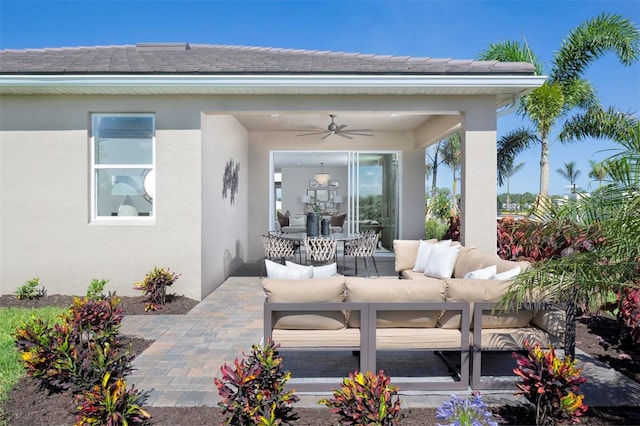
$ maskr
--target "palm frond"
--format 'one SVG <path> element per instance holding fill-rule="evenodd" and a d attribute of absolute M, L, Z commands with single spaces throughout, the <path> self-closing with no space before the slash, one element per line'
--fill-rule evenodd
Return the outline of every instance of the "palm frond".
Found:
<path fill-rule="evenodd" d="M 539 141 L 535 133 L 531 130 L 523 127 L 518 129 L 513 130 L 504 135 L 498 140 L 497 147 L 498 185 L 503 185 L 507 178 L 510 166 L 512 165 L 515 158 L 518 154 L 527 149 L 533 144 Z"/>
<path fill-rule="evenodd" d="M 542 62 L 529 48 L 526 44 L 513 41 L 504 41 L 502 42 L 490 44 L 488 48 L 484 50 L 478 55 L 477 59 L 482 60 L 489 61 L 493 60 L 503 62 L 525 62 L 533 64 L 535 68 L 536 75 L 543 75 L 544 71 Z"/>
<path fill-rule="evenodd" d="M 633 132 L 638 133 L 638 120 L 629 113 L 624 113 L 617 110 L 613 107 L 609 107 L 607 110 L 598 107 L 590 109 L 583 113 L 577 114 L 566 121 L 559 136 L 560 142 L 569 142 L 573 140 L 583 140 L 587 138 L 610 139 L 622 144 L 633 142 Z"/>
<path fill-rule="evenodd" d="M 559 50 L 554 57 L 552 69 L 550 77 L 552 81 L 563 81 L 580 77 L 589 65 L 609 52 L 614 53 L 622 65 L 629 66 L 636 62 L 640 56 L 640 32 L 634 23 L 620 15 L 604 13 L 585 22 L 573 30 L 563 42 Z"/>

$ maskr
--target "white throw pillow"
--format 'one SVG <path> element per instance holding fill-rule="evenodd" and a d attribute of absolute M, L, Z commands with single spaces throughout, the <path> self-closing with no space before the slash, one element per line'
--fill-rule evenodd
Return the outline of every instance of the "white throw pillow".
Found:
<path fill-rule="evenodd" d="M 496 274 L 497 269 L 496 264 L 488 267 L 483 268 L 473 271 L 471 271 L 464 275 L 463 279 L 492 279 L 492 276 Z"/>
<path fill-rule="evenodd" d="M 306 225 L 306 221 L 304 216 L 291 216 L 289 219 L 289 226 L 294 227 L 304 226 Z"/>
<path fill-rule="evenodd" d="M 328 265 L 320 266 L 313 266 L 313 278 L 325 278 L 332 277 L 337 275 L 337 265 L 334 261 L 334 263 Z"/>
<path fill-rule="evenodd" d="M 501 273 L 497 273 L 492 276 L 491 279 L 496 280 L 506 280 L 514 278 L 521 272 L 521 269 L 519 265 L 518 267 L 511 269 Z"/>
<path fill-rule="evenodd" d="M 449 247 L 452 240 L 443 240 L 436 243 L 433 243 L 422 240 L 420 242 L 414 265 L 413 271 L 418 272 L 424 272 L 426 264 L 434 246 L 439 245 Z"/>
<path fill-rule="evenodd" d="M 267 274 L 267 278 L 280 279 L 305 279 L 312 278 L 313 274 L 313 268 L 310 266 L 306 266 L 293 264 L 297 266 L 287 266 L 265 259 Z"/>
<path fill-rule="evenodd" d="M 443 245 L 435 245 L 433 248 L 426 264 L 424 274 L 426 276 L 437 278 L 451 278 L 459 250 L 463 246 L 459 245 L 447 247 Z"/>

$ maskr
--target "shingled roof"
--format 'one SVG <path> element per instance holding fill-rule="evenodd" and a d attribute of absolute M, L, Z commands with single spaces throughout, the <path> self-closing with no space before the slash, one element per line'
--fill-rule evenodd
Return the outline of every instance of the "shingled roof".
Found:
<path fill-rule="evenodd" d="M 295 74 L 352 74 L 375 75 L 395 74 L 410 75 L 534 75 L 534 67 L 528 63 L 503 63 L 495 61 L 483 61 L 444 59 L 306 50 L 179 43 L 143 43 L 135 45 L 32 49 L 0 51 L 0 74 L 8 75 L 13 74 L 30 75 L 85 74 L 89 75 L 100 74 L 156 74 L 161 75 L 174 74 L 195 75 L 233 74 L 244 75 Z"/>

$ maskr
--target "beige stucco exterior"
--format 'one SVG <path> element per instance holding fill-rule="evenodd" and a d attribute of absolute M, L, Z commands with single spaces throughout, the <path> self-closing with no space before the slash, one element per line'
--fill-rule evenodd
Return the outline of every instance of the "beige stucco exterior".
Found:
<path fill-rule="evenodd" d="M 462 235 L 464 243 L 489 252 L 495 249 L 495 204 L 496 96 L 304 95 L 295 96 L 205 95 L 141 95 L 25 96 L 3 95 L 0 99 L 0 294 L 11 293 L 31 277 L 39 277 L 49 293 L 83 294 L 92 278 L 110 279 L 108 288 L 122 295 L 138 295 L 132 286 L 155 266 L 168 267 L 182 275 L 170 291 L 202 300 L 244 262 L 262 258 L 260 236 L 270 228 L 269 189 L 269 157 L 273 150 L 345 150 L 343 138 L 305 139 L 304 144 L 293 133 L 245 129 L 235 117 L 240 114 L 277 112 L 284 114 L 333 111 L 368 112 L 379 111 L 436 112 L 433 128 L 439 131 L 461 121 L 463 133 L 462 197 L 463 207 Z M 92 112 L 150 112 L 156 116 L 156 218 L 147 222 L 100 223 L 91 220 L 90 199 L 89 117 Z M 429 122 L 416 131 L 376 132 L 374 137 L 349 140 L 348 150 L 395 150 L 401 154 L 400 238 L 424 238 L 424 158 Z M 233 204 L 222 196 L 222 177 L 225 165 L 230 159 L 240 164 L 239 191 Z"/>

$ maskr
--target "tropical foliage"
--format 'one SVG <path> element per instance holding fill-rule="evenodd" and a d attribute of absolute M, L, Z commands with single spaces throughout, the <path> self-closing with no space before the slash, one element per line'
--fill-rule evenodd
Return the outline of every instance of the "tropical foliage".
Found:
<path fill-rule="evenodd" d="M 278 346 L 271 341 L 263 346 L 253 345 L 251 354 L 240 360 L 236 359 L 233 366 L 225 364 L 221 367 L 221 378 L 213 378 L 221 399 L 218 405 L 226 424 L 239 425 L 264 425 L 289 424 L 298 418 L 292 411 L 292 404 L 298 401 L 298 397 L 294 395 L 294 391 L 286 391 L 285 386 L 290 377 L 290 372 L 284 370 L 282 360 L 277 351 Z"/>
<path fill-rule="evenodd" d="M 554 55 L 547 82 L 523 98 L 518 113 L 533 123 L 533 128 L 524 127 L 510 131 L 498 140 L 498 179 L 501 186 L 504 182 L 508 168 L 518 154 L 536 143 L 541 146 L 540 161 L 540 180 L 539 195 L 548 196 L 550 141 L 551 133 L 555 125 L 564 120 L 562 133 L 570 134 L 572 126 L 580 125 L 579 115 L 566 120 L 575 111 L 584 111 L 599 110 L 599 104 L 594 88 L 583 76 L 589 65 L 609 52 L 615 54 L 622 65 L 629 66 L 635 63 L 640 56 L 640 31 L 635 24 L 619 15 L 611 14 L 604 14 L 586 21 L 571 32 Z M 544 71 L 541 60 L 523 43 L 507 41 L 491 45 L 479 55 L 480 59 L 505 61 L 526 62 L 534 64 L 537 75 L 542 75 Z M 560 137 L 560 141 L 568 143 L 572 139 Z"/>
<path fill-rule="evenodd" d="M 338 416 L 340 425 L 398 425 L 401 419 L 399 398 L 397 394 L 398 388 L 390 383 L 391 379 L 381 370 L 377 375 L 369 371 L 365 373 L 358 372 L 350 373 L 348 378 L 344 378 L 340 389 L 333 390 L 333 398 L 320 400 L 319 403 L 329 407 L 333 413 Z"/>
<path fill-rule="evenodd" d="M 541 223 L 540 232 L 544 235 L 557 235 L 559 230 L 575 239 L 582 239 L 583 250 L 565 251 L 565 255 L 537 263 L 536 267 L 518 276 L 503 299 L 505 303 L 517 303 L 544 289 L 554 301 L 585 307 L 600 306 L 606 302 L 605 297 L 609 294 L 626 295 L 629 289 L 640 289 L 640 187 L 640 124 L 635 117 L 603 114 L 601 118 L 606 125 L 600 128 L 601 136 L 613 138 L 620 144 L 620 150 L 602 163 L 609 177 L 605 184 L 588 197 L 580 197 L 574 202 L 559 206 L 547 202 L 535 215 Z M 571 355 L 575 345 L 575 335 L 571 315 L 568 315 L 565 351 Z"/>
<path fill-rule="evenodd" d="M 540 344 L 536 344 L 532 347 L 527 341 L 528 356 L 523 356 L 514 351 L 513 356 L 517 362 L 517 366 L 513 371 L 522 380 L 516 385 L 519 389 L 518 395 L 523 396 L 536 407 L 536 425 L 543 425 L 554 424 L 558 421 L 565 420 L 572 422 L 577 422 L 579 417 L 589 408 L 583 402 L 584 396 L 579 391 L 580 385 L 586 382 L 586 378 L 581 376 L 581 369 L 576 368 L 575 361 L 570 357 L 565 357 L 563 361 L 558 358 L 552 346 L 546 351 L 541 348 Z"/>
<path fill-rule="evenodd" d="M 146 275 L 143 281 L 135 284 L 134 289 L 143 291 L 147 301 L 145 308 L 145 311 L 158 311 L 166 302 L 167 288 L 172 285 L 180 276 L 180 274 L 173 273 L 167 268 L 162 268 L 154 267 L 154 269 Z"/>

